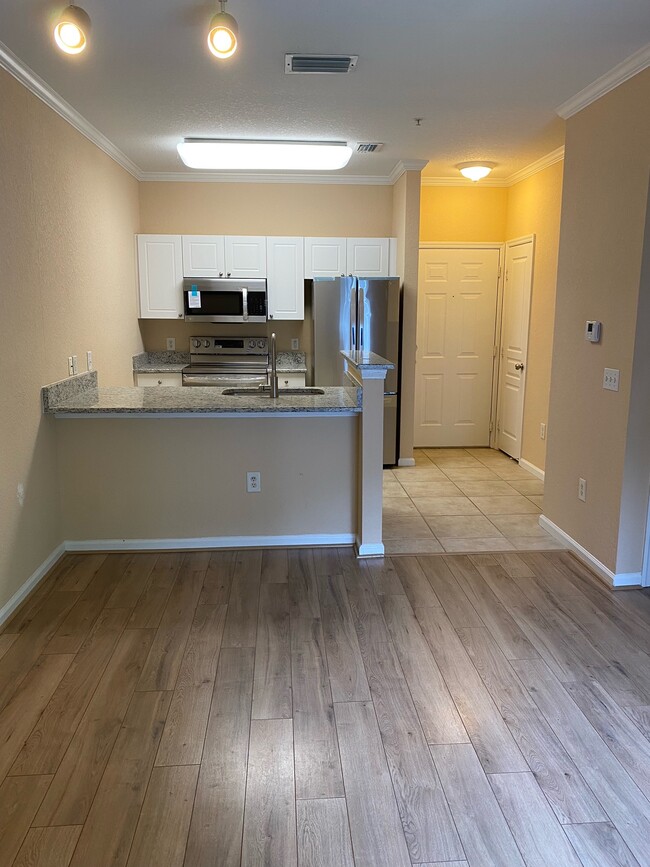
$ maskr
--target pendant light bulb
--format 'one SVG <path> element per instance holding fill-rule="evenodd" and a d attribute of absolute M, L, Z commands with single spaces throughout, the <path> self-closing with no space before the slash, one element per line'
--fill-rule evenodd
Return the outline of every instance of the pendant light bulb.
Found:
<path fill-rule="evenodd" d="M 88 14 L 79 7 L 70 4 L 61 14 L 54 28 L 54 38 L 57 45 L 63 52 L 73 55 L 83 52 L 86 48 L 91 24 Z"/>
<path fill-rule="evenodd" d="M 226 59 L 232 56 L 238 48 L 238 26 L 234 17 L 225 11 L 225 6 L 226 0 L 220 0 L 221 7 L 221 11 L 213 16 L 210 25 L 207 41 L 209 49 L 214 56 L 220 59 Z"/>

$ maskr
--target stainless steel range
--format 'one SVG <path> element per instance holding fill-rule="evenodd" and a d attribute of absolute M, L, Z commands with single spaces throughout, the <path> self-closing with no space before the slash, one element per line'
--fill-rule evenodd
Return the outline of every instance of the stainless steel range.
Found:
<path fill-rule="evenodd" d="M 269 382 L 268 370 L 269 360 L 268 338 L 263 337 L 203 337 L 199 336 L 190 338 L 190 365 L 182 370 L 182 386 L 248 387 L 268 386 Z"/>

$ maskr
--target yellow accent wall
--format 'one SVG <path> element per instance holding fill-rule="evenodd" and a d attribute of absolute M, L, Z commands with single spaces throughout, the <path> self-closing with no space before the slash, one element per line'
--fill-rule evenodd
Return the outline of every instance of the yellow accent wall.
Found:
<path fill-rule="evenodd" d="M 508 197 L 509 188 L 480 186 L 480 182 L 475 185 L 464 187 L 422 186 L 420 216 L 420 241 L 425 242 L 441 241 L 456 242 L 483 242 L 506 241 Z"/>
<path fill-rule="evenodd" d="M 555 295 L 562 187 L 563 162 L 559 162 L 509 187 L 481 187 L 480 183 L 470 186 L 444 187 L 422 186 L 420 236 L 421 242 L 439 242 L 448 241 L 462 243 L 503 242 L 531 234 L 535 234 L 535 251 L 521 457 L 543 471 L 545 466 L 546 441 L 539 437 L 540 422 L 547 423 L 553 334 Z"/>
<path fill-rule="evenodd" d="M 522 441 L 522 458 L 541 469 L 545 469 L 546 441 L 540 438 L 540 423 L 548 423 L 548 413 L 553 337 L 562 187 L 563 162 L 559 162 L 507 189 L 508 197 L 506 235 L 509 240 L 532 234 L 536 235 L 533 273 Z M 547 437 L 553 434 L 547 426 Z"/>

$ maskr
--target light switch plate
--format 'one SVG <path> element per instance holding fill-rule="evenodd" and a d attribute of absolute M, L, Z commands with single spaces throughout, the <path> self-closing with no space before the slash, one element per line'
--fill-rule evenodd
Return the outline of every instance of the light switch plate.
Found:
<path fill-rule="evenodd" d="M 614 391 L 619 391 L 619 382 L 620 370 L 616 369 L 604 368 L 603 385 L 603 389 Z"/>

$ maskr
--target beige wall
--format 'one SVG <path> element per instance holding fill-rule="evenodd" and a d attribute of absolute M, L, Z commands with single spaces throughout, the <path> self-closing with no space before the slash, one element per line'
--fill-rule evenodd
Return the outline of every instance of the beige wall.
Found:
<path fill-rule="evenodd" d="M 562 186 L 563 162 L 559 162 L 508 188 L 506 238 L 511 240 L 531 234 L 535 234 L 535 248 L 531 305 L 521 457 L 543 471 L 545 465 L 547 440 L 540 439 L 540 423 L 548 423 L 548 410 L 552 353 Z"/>
<path fill-rule="evenodd" d="M 506 241 L 508 197 L 509 189 L 504 187 L 489 187 L 478 184 L 466 187 L 422 186 L 421 197 L 421 213 L 420 238 L 422 242 L 444 241 L 449 242 L 483 242 Z"/>
<path fill-rule="evenodd" d="M 246 234 L 300 236 L 390 237 L 392 219 L 392 187 L 382 185 L 300 184 L 276 184 L 145 182 L 140 185 L 141 232 L 146 233 L 209 234 Z"/>
<path fill-rule="evenodd" d="M 132 354 L 142 348 L 136 320 L 135 268 L 133 235 L 139 228 L 138 185 L 136 181 L 4 71 L 0 71 L 0 260 L 2 267 L 0 294 L 0 444 L 0 609 L 62 540 L 56 474 L 54 423 L 41 417 L 40 387 L 67 376 L 67 356 L 77 354 L 81 370 L 85 369 L 85 350 L 91 350 L 103 384 L 129 384 Z M 25 489 L 24 506 L 18 503 L 17 488 L 21 483 Z"/>
<path fill-rule="evenodd" d="M 623 506 L 628 507 L 628 491 L 624 486 L 624 466 L 630 420 L 640 408 L 630 400 L 637 314 L 639 302 L 650 167 L 650 70 L 644 70 L 567 121 L 566 149 L 556 307 L 545 499 L 544 509 L 546 516 L 614 572 L 632 572 L 640 570 L 643 541 L 641 531 L 619 548 L 619 516 Z M 649 436 L 646 428 L 644 445 L 637 455 L 636 475 L 642 479 L 635 496 L 636 512 L 644 516 L 647 506 Z M 600 319 L 603 323 L 602 342 L 596 346 L 585 341 L 583 334 L 586 319 Z M 619 393 L 602 390 L 603 367 L 608 366 L 621 369 Z M 587 479 L 587 502 L 577 501 L 578 477 Z M 648 404 L 648 384 L 646 380 L 642 399 Z M 647 333 L 639 336 L 648 344 Z"/>
<path fill-rule="evenodd" d="M 357 529 L 356 487 L 359 417 L 301 418 L 247 418 L 236 419 L 85 419 L 57 420 L 64 536 L 69 540 L 144 539 L 319 534 L 355 534 Z M 246 492 L 246 471 L 261 472 L 261 491 L 255 495 Z"/>

